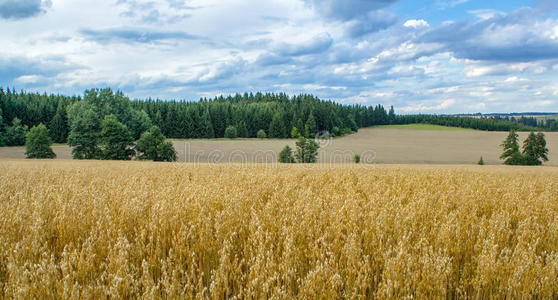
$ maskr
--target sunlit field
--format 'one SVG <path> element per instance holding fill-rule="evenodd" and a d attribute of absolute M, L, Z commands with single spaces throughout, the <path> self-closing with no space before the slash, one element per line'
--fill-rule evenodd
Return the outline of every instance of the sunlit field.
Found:
<path fill-rule="evenodd" d="M 457 297 L 484 298 L 558 298 L 558 169 L 550 167 L 463 166 L 289 165 L 194 164 L 0 160 L 0 298 L 245 298 L 249 299 L 282 298 L 330 299 L 335 298 L 424 298 Z"/>

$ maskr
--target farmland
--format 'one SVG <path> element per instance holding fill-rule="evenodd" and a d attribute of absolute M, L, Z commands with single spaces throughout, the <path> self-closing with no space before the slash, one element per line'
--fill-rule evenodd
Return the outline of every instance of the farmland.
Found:
<path fill-rule="evenodd" d="M 465 297 L 472 298 L 555 298 L 558 293 L 558 170 L 554 168 L 488 166 L 362 165 L 307 165 L 189 164 L 132 162 L 0 160 L 0 298 L 220 298 L 227 297 L 250 298 L 390 298 L 407 296 L 417 298 Z"/>
<path fill-rule="evenodd" d="M 350 163 L 354 154 L 361 154 L 364 163 L 371 163 L 390 164 L 394 163 L 405 164 L 475 164 L 482 155 L 487 164 L 503 164 L 499 157 L 502 151 L 500 145 L 506 136 L 507 132 L 489 132 L 466 129 L 426 125 L 402 125 L 398 126 L 376 127 L 360 129 L 358 133 L 330 140 L 320 142 L 319 159 L 320 163 Z M 198 139 L 196 140 L 173 140 L 179 162 L 221 162 L 251 163 L 256 162 L 275 162 L 277 158 L 277 153 L 287 144 L 294 148 L 295 140 L 267 139 Z M 548 165 L 558 166 L 558 133 L 549 132 L 545 133 L 550 151 Z M 24 147 L 0 147 L 0 158 L 24 158 Z M 57 144 L 52 147 L 59 158 L 71 159 L 71 149 L 64 145 Z M 526 138 L 527 133 L 520 133 L 520 142 Z"/>

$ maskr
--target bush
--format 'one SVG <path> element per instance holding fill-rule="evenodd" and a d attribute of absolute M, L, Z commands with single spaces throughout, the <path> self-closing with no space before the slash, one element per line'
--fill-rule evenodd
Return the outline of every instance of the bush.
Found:
<path fill-rule="evenodd" d="M 51 159 L 57 157 L 51 148 L 52 142 L 47 129 L 42 123 L 37 126 L 35 126 L 27 133 L 25 146 L 26 148 L 25 154 L 27 158 L 46 158 Z"/>
<path fill-rule="evenodd" d="M 356 164 L 360 163 L 360 159 L 361 159 L 360 155 L 356 154 L 354 156 L 354 161 Z"/>
<path fill-rule="evenodd" d="M 257 138 L 261 139 L 265 139 L 267 136 L 264 130 L 262 129 L 260 129 L 257 133 Z"/>
<path fill-rule="evenodd" d="M 290 146 L 286 145 L 283 149 L 279 154 L 279 162 L 282 163 L 295 163 L 295 158 L 293 157 L 292 150 Z"/>
<path fill-rule="evenodd" d="M 238 137 L 238 135 L 236 127 L 232 126 L 228 126 L 225 131 L 224 133 L 224 137 L 227 138 L 233 139 Z"/>

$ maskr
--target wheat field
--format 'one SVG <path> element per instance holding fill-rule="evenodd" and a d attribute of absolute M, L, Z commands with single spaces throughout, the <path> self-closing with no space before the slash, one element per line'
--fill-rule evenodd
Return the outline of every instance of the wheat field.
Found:
<path fill-rule="evenodd" d="M 272 299 L 461 298 L 558 298 L 558 169 L 549 167 L 458 166 L 254 165 L 167 164 L 163 163 L 0 160 L 0 298 L 135 298 Z"/>

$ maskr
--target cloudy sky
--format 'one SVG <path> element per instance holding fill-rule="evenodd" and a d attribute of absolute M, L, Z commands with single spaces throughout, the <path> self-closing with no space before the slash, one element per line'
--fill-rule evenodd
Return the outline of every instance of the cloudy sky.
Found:
<path fill-rule="evenodd" d="M 290 94 L 309 93 L 344 103 L 394 105 L 398 113 L 516 112 L 521 111 L 558 111 L 558 0 L 424 0 L 69 0 L 0 0 L 0 86 L 51 93 L 80 94 L 87 88 L 109 86 L 123 91 L 132 98 L 196 99 L 245 92 L 286 92 Z"/>

